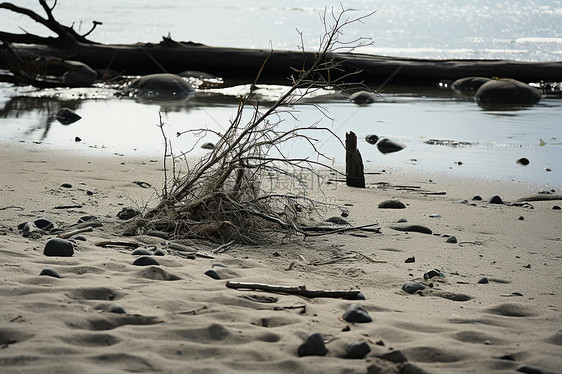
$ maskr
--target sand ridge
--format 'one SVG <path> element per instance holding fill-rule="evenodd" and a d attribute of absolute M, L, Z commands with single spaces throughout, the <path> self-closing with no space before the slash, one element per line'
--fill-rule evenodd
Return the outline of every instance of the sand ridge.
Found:
<path fill-rule="evenodd" d="M 137 242 L 141 247 L 166 249 L 166 241 L 157 237 L 119 237 L 120 222 L 114 216 L 124 207 L 141 207 L 154 201 L 156 192 L 133 182 L 142 181 L 158 188 L 162 180 L 161 164 L 147 158 L 112 155 L 100 158 L 54 152 L 41 145 L 21 146 L 6 145 L 2 150 L 2 175 L 0 186 L 0 247 L 2 275 L 0 286 L 0 371 L 28 373 L 40 371 L 68 373 L 85 372 L 220 372 L 235 373 L 258 372 L 390 373 L 407 372 L 450 373 L 486 372 L 511 373 L 528 366 L 546 373 L 560 373 L 562 352 L 560 268 L 561 212 L 551 208 L 561 201 L 532 201 L 528 207 L 490 204 L 486 200 L 497 193 L 508 203 L 538 191 L 530 187 L 465 183 L 428 177 L 387 174 L 370 176 L 366 190 L 351 189 L 338 184 L 326 192 L 340 204 L 347 204 L 351 224 L 378 223 L 382 232 L 347 233 L 305 239 L 288 239 L 274 245 L 234 246 L 210 258 L 189 259 L 174 255 L 154 256 L 160 266 L 133 266 L 132 249 L 120 247 L 106 248 L 94 245 L 101 240 L 124 240 Z M 86 241 L 77 240 L 73 257 L 46 257 L 42 251 L 51 234 L 34 239 L 21 236 L 17 224 L 43 217 L 61 224 L 71 225 L 87 214 L 96 216 L 104 225 L 82 235 Z M 367 300 L 316 298 L 225 288 L 226 281 L 254 282 L 292 286 L 306 285 L 308 289 L 360 289 Z M 311 333 L 322 333 L 328 350 L 327 356 L 298 357 L 297 349 Z M 350 324 L 341 318 L 351 303 L 359 303 L 371 316 L 374 322 Z M 345 359 L 348 344 L 366 341 L 371 351 L 364 359 Z M 430 228 L 434 234 L 392 230 L 391 226 L 401 219 Z M 407 281 L 423 282 L 427 288 L 411 296 L 400 288 Z M 395 198 L 406 204 L 406 209 L 378 209 L 379 202 Z M 211 253 L 216 244 L 192 242 L 200 252 Z M 385 354 L 400 351 L 407 363 L 392 362 Z M 59 272 L 61 278 L 38 275 L 47 266 Z M 423 275 L 434 268 L 445 276 L 425 280 Z M 217 281 L 203 274 L 212 267 L 222 278 Z M 127 313 L 110 312 L 116 305 Z M 459 242 L 445 243 L 452 234 Z M 487 284 L 477 283 L 483 277 L 489 278 Z M 479 193 L 483 201 L 470 200 Z M 80 208 L 54 209 L 66 205 Z M 413 256 L 416 262 L 404 263 Z"/>

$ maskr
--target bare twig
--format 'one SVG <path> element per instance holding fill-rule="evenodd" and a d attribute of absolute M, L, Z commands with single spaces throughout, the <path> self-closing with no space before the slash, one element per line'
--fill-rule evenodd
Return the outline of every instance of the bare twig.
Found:
<path fill-rule="evenodd" d="M 74 230 L 64 233 L 59 234 L 58 237 L 63 239 L 67 239 L 77 234 L 85 232 L 89 232 L 93 231 L 93 227 L 91 226 L 89 226 L 87 227 Z"/>
<path fill-rule="evenodd" d="M 361 292 L 358 290 L 309 290 L 304 286 L 293 287 L 289 286 L 272 285 L 260 283 L 236 282 L 227 281 L 226 287 L 236 289 L 259 290 L 268 292 L 297 295 L 309 298 L 316 298 L 320 297 L 327 298 L 335 298 L 354 299 Z"/>

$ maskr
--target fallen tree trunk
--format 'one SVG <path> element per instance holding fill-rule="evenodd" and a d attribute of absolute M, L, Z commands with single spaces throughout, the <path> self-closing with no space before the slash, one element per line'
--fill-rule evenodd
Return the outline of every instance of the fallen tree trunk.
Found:
<path fill-rule="evenodd" d="M 48 56 L 79 61 L 95 69 L 110 69 L 126 75 L 143 75 L 166 72 L 177 73 L 188 70 L 199 70 L 221 77 L 226 85 L 253 82 L 265 60 L 269 59 L 260 76 L 260 84 L 288 84 L 290 75 L 297 69 L 306 68 L 309 62 L 314 60 L 314 53 L 260 50 L 220 47 L 211 47 L 189 42 L 176 42 L 166 38 L 161 44 L 112 45 L 77 43 L 68 49 L 56 48 L 44 45 L 25 45 L 15 44 L 10 46 L 20 58 L 27 59 Z M 350 74 L 345 83 L 354 83 L 361 82 L 369 86 L 376 86 L 383 83 L 410 85 L 434 85 L 441 80 L 453 80 L 470 76 L 513 78 L 523 82 L 562 81 L 562 62 L 525 62 L 506 60 L 436 60 L 399 58 L 349 53 L 335 53 L 331 57 L 339 63 L 337 71 L 332 72 L 331 80 Z M 6 62 L 0 58 L 0 67 L 6 68 Z"/>

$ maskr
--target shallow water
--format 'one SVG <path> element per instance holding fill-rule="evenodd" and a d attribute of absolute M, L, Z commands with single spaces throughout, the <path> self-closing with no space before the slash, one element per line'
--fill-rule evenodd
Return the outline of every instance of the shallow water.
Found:
<path fill-rule="evenodd" d="M 331 118 L 326 118 L 310 103 L 297 106 L 300 125 L 310 125 L 321 118 L 320 126 L 328 127 L 342 138 L 347 130 L 356 132 L 359 138 L 359 147 L 368 169 L 376 171 L 386 168 L 410 168 L 427 172 L 537 183 L 562 188 L 562 103 L 559 97 L 547 96 L 536 106 L 492 111 L 482 109 L 474 101 L 437 88 L 424 90 L 383 87 L 381 101 L 369 106 L 358 107 L 342 96 L 330 93 L 314 100 L 322 104 Z M 515 1 L 509 2 L 473 1 L 467 4 L 454 1 L 350 1 L 343 3 L 353 17 L 377 11 L 363 22 L 350 25 L 342 38 L 348 40 L 361 36 L 372 38 L 374 45 L 364 48 L 363 52 L 409 57 L 438 58 L 496 58 L 541 61 L 559 60 L 562 55 L 562 33 L 559 20 L 562 13 L 562 1 Z M 186 102 L 168 104 L 139 102 L 126 98 L 115 98 L 112 91 L 94 89 L 83 92 L 70 90 L 39 91 L 26 87 L 18 88 L 0 84 L 0 141 L 40 141 L 58 147 L 97 152 L 137 153 L 158 156 L 163 152 L 163 142 L 158 125 L 158 112 L 162 113 L 168 135 L 191 128 L 208 127 L 218 130 L 225 127 L 237 108 L 236 94 L 243 92 L 243 87 L 210 93 L 199 93 Z M 165 7 L 146 1 L 102 1 L 93 2 L 59 2 L 54 14 L 64 23 L 75 23 L 75 29 L 88 30 L 92 19 L 105 22 L 90 37 L 97 41 L 110 43 L 157 42 L 169 32 L 175 40 L 190 40 L 216 46 L 294 49 L 300 44 L 299 29 L 308 48 L 317 46 L 322 27 L 318 14 L 327 6 L 340 6 L 338 1 L 271 1 L 247 5 L 223 1 L 213 2 L 213 13 L 204 3 L 192 1 L 167 1 Z M 404 143 L 407 149 L 397 153 L 384 155 L 363 139 L 369 133 Z M 43 29 L 19 16 L 7 17 L 2 12 L 2 31 L 19 32 L 18 25 L 32 33 Z M 340 164 L 344 155 L 336 139 L 325 133 L 320 135 L 323 151 Z M 57 122 L 53 117 L 62 105 L 75 110 L 83 117 L 80 121 L 66 126 Z M 429 139 L 452 140 L 471 144 L 459 147 L 426 144 Z M 189 149 L 193 143 L 193 136 L 175 139 L 175 150 Z M 271 99 L 279 93 L 279 87 L 263 87 L 264 99 Z M 300 146 L 287 150 L 292 155 L 310 156 Z M 516 159 L 527 157 L 532 162 L 527 166 L 517 165 Z M 29 0 L 17 4 L 38 9 L 37 2 Z M 281 125 L 289 127 L 298 124 L 288 116 Z"/>

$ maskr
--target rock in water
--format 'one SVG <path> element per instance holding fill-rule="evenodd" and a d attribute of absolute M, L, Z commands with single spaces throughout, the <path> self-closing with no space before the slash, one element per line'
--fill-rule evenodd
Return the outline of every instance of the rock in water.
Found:
<path fill-rule="evenodd" d="M 490 78 L 480 77 L 468 77 L 462 78 L 457 80 L 453 82 L 451 86 L 452 90 L 458 93 L 471 96 L 475 94 L 480 87 L 485 83 L 491 80 Z"/>
<path fill-rule="evenodd" d="M 371 134 L 365 137 L 366 142 L 373 145 L 376 144 L 379 139 L 379 137 L 377 135 Z"/>
<path fill-rule="evenodd" d="M 500 79 L 496 80 L 491 80 L 485 83 L 477 90 L 476 95 L 477 102 L 482 105 L 489 105 L 500 104 L 509 105 L 534 104 L 541 100 L 541 94 L 537 89 L 517 80 L 509 79 Z"/>
<path fill-rule="evenodd" d="M 359 91 L 354 93 L 350 96 L 350 100 L 354 102 L 355 104 L 362 105 L 374 103 L 376 100 L 376 95 L 371 92 L 365 91 Z"/>
<path fill-rule="evenodd" d="M 300 357 L 307 356 L 325 356 L 328 351 L 325 345 L 323 336 L 319 333 L 315 333 L 308 336 L 308 337 L 303 344 L 300 345 L 298 349 L 298 354 Z"/>
<path fill-rule="evenodd" d="M 47 267 L 46 267 L 42 269 L 39 275 L 42 276 L 49 276 L 57 278 L 61 278 L 60 274 L 55 270 L 51 268 Z"/>
<path fill-rule="evenodd" d="M 81 116 L 80 116 L 69 108 L 63 107 L 57 112 L 56 117 L 56 118 L 61 124 L 66 125 L 71 124 L 81 119 Z"/>
<path fill-rule="evenodd" d="M 378 141 L 376 145 L 379 151 L 384 154 L 392 153 L 400 151 L 404 149 L 405 145 L 398 143 L 386 138 L 383 138 Z"/>
<path fill-rule="evenodd" d="M 367 323 L 372 322 L 372 319 L 368 313 L 361 305 L 357 304 L 351 304 L 342 317 L 345 321 L 353 323 Z"/>
<path fill-rule="evenodd" d="M 212 150 L 216 147 L 215 146 L 214 144 L 210 142 L 207 142 L 201 145 L 202 150 L 203 149 Z"/>
<path fill-rule="evenodd" d="M 364 342 L 360 342 L 352 343 L 346 348 L 346 357 L 352 359 L 363 359 L 371 350 L 367 342 L 362 341 Z"/>
<path fill-rule="evenodd" d="M 132 82 L 130 86 L 125 91 L 125 93 L 131 96 L 135 96 L 140 98 L 169 100 L 172 99 L 180 99 L 182 100 L 194 93 L 194 90 L 186 80 L 179 76 L 174 74 L 163 73 L 161 74 L 153 74 L 144 76 Z"/>
<path fill-rule="evenodd" d="M 398 200 L 387 200 L 380 203 L 379 202 L 378 208 L 381 209 L 405 209 L 406 205 L 400 201 Z"/>
<path fill-rule="evenodd" d="M 530 161 L 526 158 L 521 158 L 516 161 L 516 162 L 521 165 L 525 166 L 530 164 Z"/>
<path fill-rule="evenodd" d="M 409 294 L 413 294 L 420 290 L 426 289 L 424 288 L 426 287 L 422 284 L 418 282 L 407 282 L 402 285 L 402 290 L 408 293 Z"/>
<path fill-rule="evenodd" d="M 160 264 L 154 258 L 147 256 L 142 256 L 138 258 L 133 262 L 133 265 L 140 266 L 149 266 L 154 265 L 158 266 Z"/>
<path fill-rule="evenodd" d="M 58 238 L 53 238 L 48 241 L 45 246 L 44 251 L 44 255 L 48 256 L 59 257 L 70 257 L 74 254 L 74 250 L 73 245 L 70 241 L 64 239 Z"/>

